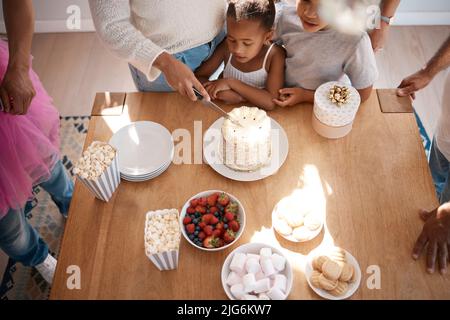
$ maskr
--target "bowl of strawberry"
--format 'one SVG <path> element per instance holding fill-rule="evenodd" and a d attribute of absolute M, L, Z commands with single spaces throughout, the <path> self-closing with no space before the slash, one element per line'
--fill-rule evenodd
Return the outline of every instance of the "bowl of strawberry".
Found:
<path fill-rule="evenodd" d="M 222 250 L 230 246 L 238 240 L 242 234 L 245 227 L 245 214 L 243 206 L 237 198 L 230 194 L 219 190 L 209 190 L 197 194 L 189 199 L 182 208 L 180 215 L 180 221 L 182 233 L 189 243 L 198 248 L 207 251 L 217 251 Z"/>

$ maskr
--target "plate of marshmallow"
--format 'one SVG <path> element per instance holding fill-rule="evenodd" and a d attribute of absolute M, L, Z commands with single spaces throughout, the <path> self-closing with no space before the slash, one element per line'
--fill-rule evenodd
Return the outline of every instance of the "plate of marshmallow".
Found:
<path fill-rule="evenodd" d="M 223 288 L 229 299 L 234 300 L 286 300 L 292 288 L 293 280 L 293 272 L 290 264 L 282 252 L 278 249 L 269 245 L 260 243 L 248 243 L 237 248 L 228 255 L 223 265 L 221 275 Z"/>

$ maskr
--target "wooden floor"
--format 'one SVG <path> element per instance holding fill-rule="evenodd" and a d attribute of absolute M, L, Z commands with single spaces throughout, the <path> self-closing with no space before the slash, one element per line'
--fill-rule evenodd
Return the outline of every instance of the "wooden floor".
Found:
<path fill-rule="evenodd" d="M 136 91 L 128 69 L 127 63 L 113 56 L 100 42 L 94 33 L 61 33 L 59 34 L 36 34 L 34 38 L 32 52 L 34 56 L 34 67 L 62 115 L 90 115 L 91 105 L 96 91 Z M 402 78 L 420 68 L 434 53 L 450 32 L 450 26 L 431 27 L 393 27 L 386 48 L 376 56 L 381 76 L 375 85 L 379 88 L 397 87 Z M 444 75 L 440 74 L 428 88 L 419 93 L 414 105 L 420 116 L 428 133 L 432 134 L 439 112 L 443 87 Z"/>

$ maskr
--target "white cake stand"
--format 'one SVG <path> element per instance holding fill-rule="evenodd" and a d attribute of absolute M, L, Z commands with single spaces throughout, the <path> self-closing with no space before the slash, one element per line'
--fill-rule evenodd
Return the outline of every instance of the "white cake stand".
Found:
<path fill-rule="evenodd" d="M 255 181 L 263 179 L 276 173 L 286 160 L 288 154 L 289 146 L 288 139 L 285 131 L 275 120 L 271 118 L 272 157 L 269 163 L 265 166 L 257 170 L 249 172 L 243 171 L 236 171 L 224 165 L 221 154 L 220 147 L 222 137 L 221 132 L 221 128 L 225 118 L 220 118 L 215 121 L 205 133 L 203 140 L 203 155 L 204 161 L 210 165 L 214 170 L 223 176 L 236 181 Z"/>

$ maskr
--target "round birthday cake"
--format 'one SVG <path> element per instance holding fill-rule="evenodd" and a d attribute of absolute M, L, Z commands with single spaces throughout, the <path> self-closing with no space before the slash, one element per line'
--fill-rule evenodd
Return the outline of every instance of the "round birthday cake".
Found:
<path fill-rule="evenodd" d="M 339 138 L 348 134 L 351 130 L 353 121 L 358 110 L 361 100 L 358 91 L 353 87 L 334 81 L 322 84 L 316 91 L 314 97 L 313 120 L 313 128 L 320 134 L 328 138 Z"/>
<path fill-rule="evenodd" d="M 222 126 L 222 155 L 224 165 L 234 170 L 241 171 L 254 171 L 264 166 L 269 163 L 271 156 L 271 121 L 266 112 L 258 108 L 245 106 L 233 109 L 229 114 L 233 121 L 229 119 L 225 120 Z"/>

